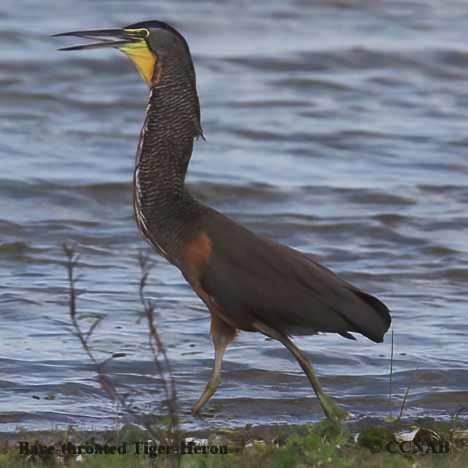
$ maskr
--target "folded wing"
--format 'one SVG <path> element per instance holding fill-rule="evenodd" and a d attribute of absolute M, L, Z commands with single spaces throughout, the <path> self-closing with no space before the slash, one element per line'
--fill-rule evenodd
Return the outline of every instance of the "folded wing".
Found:
<path fill-rule="evenodd" d="M 390 312 L 384 303 L 341 279 L 336 274 L 300 252 L 253 233 L 213 210 L 208 211 L 206 221 L 207 233 L 212 243 L 212 252 L 201 277 L 200 285 L 218 304 L 226 320 L 240 329 L 253 331 L 252 322 L 259 322 L 294 335 L 322 332 L 336 332 L 348 338 L 354 338 L 348 332 L 358 332 L 376 342 L 381 342 L 391 323 Z"/>

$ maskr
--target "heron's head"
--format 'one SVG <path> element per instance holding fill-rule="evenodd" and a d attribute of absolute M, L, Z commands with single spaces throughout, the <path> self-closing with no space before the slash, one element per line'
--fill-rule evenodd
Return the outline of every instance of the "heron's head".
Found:
<path fill-rule="evenodd" d="M 67 47 L 59 50 L 78 50 L 111 47 L 119 49 L 130 58 L 144 79 L 148 86 L 152 86 L 156 80 L 155 71 L 156 62 L 163 62 L 168 58 L 178 61 L 188 59 L 191 63 L 189 48 L 183 36 L 173 27 L 162 21 L 153 20 L 141 22 L 129 25 L 120 29 L 111 29 L 76 31 L 58 34 L 54 36 L 75 36 L 97 41 L 90 44 Z"/>

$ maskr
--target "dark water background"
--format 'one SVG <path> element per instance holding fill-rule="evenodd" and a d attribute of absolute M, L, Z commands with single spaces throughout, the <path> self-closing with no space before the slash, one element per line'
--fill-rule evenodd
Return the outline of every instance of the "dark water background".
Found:
<path fill-rule="evenodd" d="M 124 352 L 128 355 L 105 366 L 109 375 L 142 415 L 163 413 L 161 386 L 152 364 L 144 321 L 138 322 L 138 251 L 149 249 L 137 231 L 132 212 L 131 178 L 139 132 L 144 116 L 148 91 L 128 59 L 115 50 L 61 53 L 55 49 L 78 42 L 48 36 L 68 30 L 119 27 L 139 20 L 164 19 L 179 28 L 189 40 L 196 66 L 206 142 L 197 142 L 187 182 L 200 199 L 248 227 L 313 255 L 351 282 L 385 300 L 393 311 L 394 347 L 393 408 L 389 402 L 390 333 L 380 346 L 361 338 L 355 343 L 331 334 L 295 340 L 308 353 L 327 392 L 357 417 L 396 415 L 404 391 L 411 384 L 405 415 L 445 418 L 468 404 L 467 326 L 468 246 L 468 3 L 456 0 L 382 1 L 357 0 L 221 1 L 21 1 L 2 1 L 0 19 L 0 431 L 81 425 L 98 428 L 113 427 L 119 410 L 101 390 L 94 369 L 71 330 L 62 242 L 73 244 L 81 252 L 79 310 L 91 317 L 105 315 L 91 342 L 97 357 L 104 360 L 111 352 Z M 220 389 L 211 403 L 213 417 L 199 421 L 185 415 L 185 427 L 306 422 L 323 417 L 305 375 L 282 346 L 259 335 L 243 333 L 226 353 Z M 158 302 L 158 326 L 170 358 L 183 411 L 187 412 L 203 390 L 213 363 L 208 313 L 175 269 L 153 254 L 155 264 L 146 292 Z"/>

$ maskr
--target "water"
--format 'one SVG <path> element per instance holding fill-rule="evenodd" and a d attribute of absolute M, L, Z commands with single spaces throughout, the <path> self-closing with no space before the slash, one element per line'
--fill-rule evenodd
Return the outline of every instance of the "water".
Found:
<path fill-rule="evenodd" d="M 356 417 L 397 415 L 404 391 L 410 386 L 405 416 L 449 417 L 468 403 L 467 331 L 468 235 L 468 90 L 468 9 L 462 1 L 279 1 L 183 2 L 117 1 L 3 2 L 0 8 L 0 158 L 0 430 L 45 429 L 71 424 L 97 428 L 113 427 L 118 410 L 101 389 L 93 367 L 73 333 L 68 310 L 67 282 L 62 245 L 66 241 L 81 253 L 78 307 L 88 325 L 97 316 L 105 317 L 90 339 L 97 358 L 103 360 L 113 351 L 127 354 L 106 364 L 107 374 L 142 416 L 164 413 L 162 387 L 152 364 L 144 320 L 138 320 L 139 250 L 150 251 L 135 227 L 132 210 L 131 180 L 134 157 L 147 100 L 147 89 L 129 61 L 115 50 L 60 53 L 56 48 L 78 43 L 49 35 L 69 30 L 116 27 L 145 19 L 163 19 L 177 26 L 189 40 L 196 66 L 206 142 L 197 142 L 188 180 L 191 189 L 201 200 L 254 230 L 309 253 L 353 283 L 383 299 L 392 308 L 395 352 L 391 404 L 389 400 L 390 333 L 378 346 L 362 337 L 355 343 L 334 335 L 297 338 L 296 343 L 308 353 L 327 392 Z M 159 330 L 168 351 L 187 428 L 252 424 L 299 423 L 321 419 L 321 410 L 303 373 L 284 348 L 256 334 L 242 333 L 226 353 L 220 388 L 208 407 L 215 408 L 208 419 L 193 419 L 188 413 L 210 376 L 213 360 L 207 311 L 174 268 L 152 253 L 154 265 L 146 293 L 157 302 Z"/>

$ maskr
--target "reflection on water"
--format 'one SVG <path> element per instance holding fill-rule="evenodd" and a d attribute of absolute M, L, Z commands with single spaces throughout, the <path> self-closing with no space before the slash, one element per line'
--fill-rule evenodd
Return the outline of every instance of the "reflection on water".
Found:
<path fill-rule="evenodd" d="M 311 254 L 361 288 L 387 301 L 394 316 L 393 410 L 395 414 L 407 387 L 411 385 L 406 414 L 447 417 L 468 402 L 465 311 L 468 272 L 466 204 L 468 200 L 468 93 L 467 9 L 463 2 L 320 2 L 297 1 L 161 2 L 137 1 L 130 8 L 121 2 L 65 2 L 46 1 L 0 7 L 1 40 L 8 46 L 0 58 L 0 259 L 0 429 L 48 428 L 56 424 L 90 424 L 100 428 L 112 425 L 118 410 L 101 391 L 93 368 L 73 334 L 69 318 L 63 241 L 69 242 L 81 251 L 79 310 L 89 317 L 100 313 L 106 317 L 93 334 L 92 346 L 97 356 L 105 360 L 109 352 L 126 352 L 126 357 L 106 364 L 108 374 L 141 414 L 157 414 L 163 410 L 163 393 L 152 363 L 144 322 L 138 320 L 139 250 L 148 248 L 137 231 L 132 212 L 131 178 L 135 151 L 146 105 L 147 91 L 129 61 L 115 51 L 55 52 L 64 42 L 48 35 L 69 30 L 113 27 L 155 17 L 174 23 L 189 39 L 196 65 L 206 143 L 197 142 L 188 182 L 198 198 L 248 227 Z M 259 335 L 243 333 L 226 352 L 220 389 L 210 404 L 216 417 L 206 421 L 185 417 L 187 429 L 209 424 L 304 422 L 322 418 L 320 407 L 301 371 L 285 349 Z M 176 270 L 154 254 L 154 265 L 147 292 L 157 301 L 159 328 L 173 367 L 183 412 L 187 413 L 208 380 L 213 362 L 207 312 Z M 327 392 L 358 418 L 368 414 L 380 417 L 391 412 L 389 400 L 390 334 L 380 346 L 361 338 L 355 343 L 330 334 L 295 340 L 311 358 Z"/>

